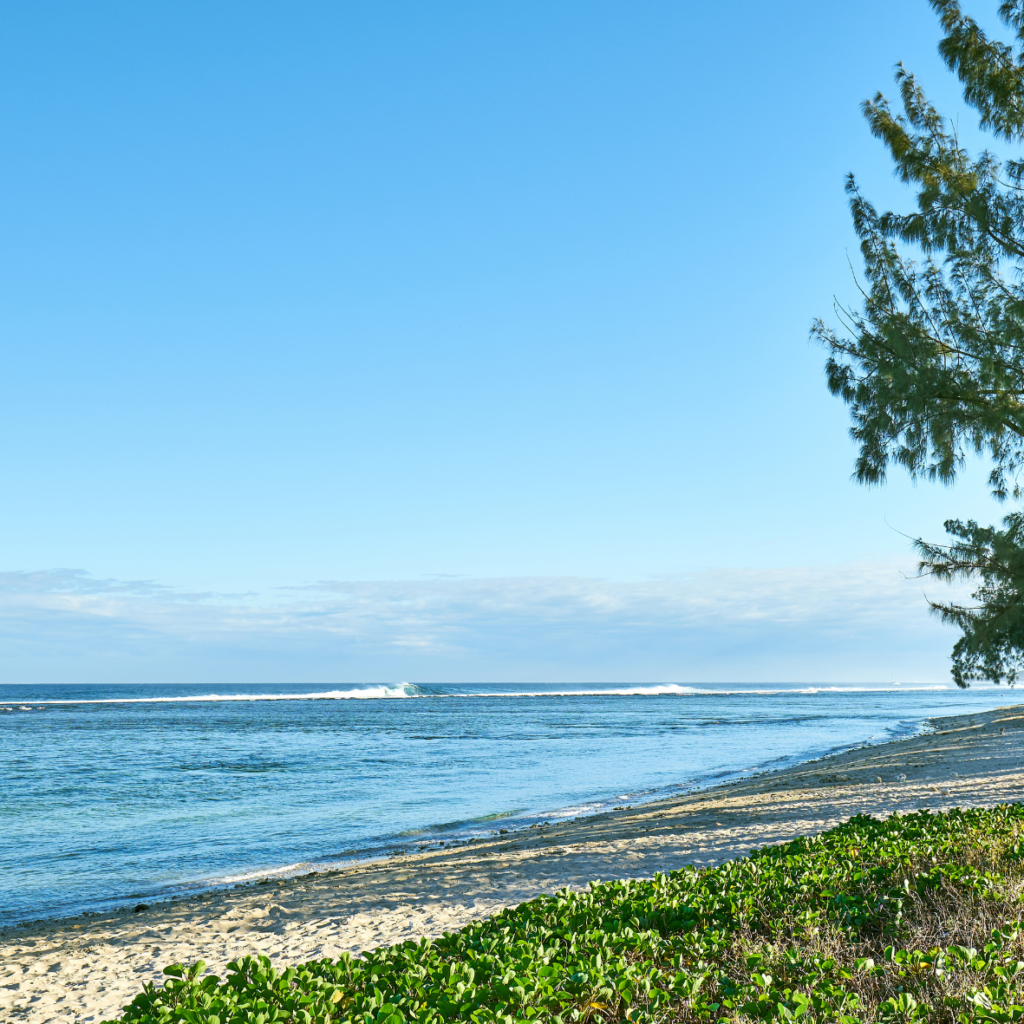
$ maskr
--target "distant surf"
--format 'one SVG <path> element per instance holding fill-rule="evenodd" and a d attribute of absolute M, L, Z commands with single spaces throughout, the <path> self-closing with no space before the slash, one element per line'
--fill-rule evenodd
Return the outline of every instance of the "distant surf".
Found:
<path fill-rule="evenodd" d="M 443 689 L 437 685 L 401 683 L 354 686 L 350 688 L 304 692 L 240 693 L 209 693 L 161 696 L 73 697 L 0 701 L 0 708 L 74 704 L 119 704 L 273 701 L 368 700 L 423 698 L 516 698 L 622 696 L 763 695 L 794 693 L 798 694 L 891 692 L 891 686 L 807 686 L 743 688 L 696 686 L 680 684 L 610 685 L 600 688 L 502 690 L 498 689 Z M 952 685 L 930 684 L 905 684 L 901 692 L 939 692 L 952 689 Z"/>

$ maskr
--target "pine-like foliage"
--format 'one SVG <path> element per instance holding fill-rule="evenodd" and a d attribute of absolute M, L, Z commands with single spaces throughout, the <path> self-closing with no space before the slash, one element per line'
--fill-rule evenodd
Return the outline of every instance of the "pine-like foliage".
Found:
<path fill-rule="evenodd" d="M 812 331 L 828 348 L 827 378 L 830 390 L 848 403 L 859 448 L 855 476 L 864 483 L 881 482 L 891 461 L 917 476 L 952 482 L 970 452 L 990 457 L 992 490 L 998 498 L 1021 500 L 1024 463 L 1024 160 L 1001 160 L 988 151 L 973 158 L 960 144 L 954 126 L 929 103 L 916 80 L 900 65 L 896 77 L 903 112 L 896 112 L 881 94 L 862 106 L 871 131 L 890 151 L 898 177 L 916 192 L 916 212 L 879 212 L 861 193 L 852 175 L 846 186 L 863 257 L 866 283 L 861 310 L 839 308 L 843 331 L 816 322 Z M 1002 530 L 952 520 L 945 525 L 952 541 L 944 546 L 918 542 L 922 572 L 946 579 L 970 579 L 978 583 L 973 606 L 934 604 L 935 611 L 964 631 L 953 652 L 953 676 L 962 687 L 972 679 L 1014 682 L 1024 666 L 1024 512 L 1008 515 Z M 930 0 L 942 23 L 941 56 L 962 82 L 964 98 L 978 113 L 981 127 L 1010 149 L 1024 140 L 1024 0 L 1006 0 L 998 13 L 1015 38 L 1012 45 L 989 37 L 953 0 Z"/>

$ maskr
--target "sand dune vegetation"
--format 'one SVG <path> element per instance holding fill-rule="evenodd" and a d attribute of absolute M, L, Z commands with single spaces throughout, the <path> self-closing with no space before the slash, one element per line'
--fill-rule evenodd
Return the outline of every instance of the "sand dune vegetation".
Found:
<path fill-rule="evenodd" d="M 1019 923 L 1024 876 L 1024 807 L 1018 804 L 982 810 L 856 818 L 821 835 L 773 846 L 721 866 L 702 869 L 690 867 L 648 880 L 595 884 L 585 892 L 564 891 L 534 900 L 442 937 L 378 949 L 359 959 L 346 955 L 277 971 L 268 958 L 245 958 L 229 965 L 226 980 L 202 975 L 203 965 L 171 966 L 164 986 L 148 985 L 120 1019 L 127 1024 L 261 1024 L 265 1022 L 382 1024 L 535 1021 L 785 1020 L 892 1021 L 1012 1021 L 1024 1017 L 1024 940 Z"/>

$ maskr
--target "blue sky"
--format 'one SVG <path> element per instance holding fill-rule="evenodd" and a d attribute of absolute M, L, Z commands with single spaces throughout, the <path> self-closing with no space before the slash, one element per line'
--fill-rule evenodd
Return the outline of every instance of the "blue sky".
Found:
<path fill-rule="evenodd" d="M 854 485 L 845 409 L 824 390 L 822 352 L 807 340 L 810 320 L 855 295 L 848 259 L 857 259 L 841 184 L 851 169 L 880 202 L 905 202 L 857 109 L 904 60 L 947 111 L 963 109 L 935 51 L 938 28 L 925 0 L 703 4 L 670 2 L 364 3 L 77 4 L 41 1 L 0 12 L 0 338 L 0 466 L 0 677 L 4 681 L 522 679 L 945 679 L 952 636 L 928 618 L 904 533 L 939 537 L 944 518 L 1000 516 L 977 469 L 952 491 L 894 476 L 881 490 Z"/>

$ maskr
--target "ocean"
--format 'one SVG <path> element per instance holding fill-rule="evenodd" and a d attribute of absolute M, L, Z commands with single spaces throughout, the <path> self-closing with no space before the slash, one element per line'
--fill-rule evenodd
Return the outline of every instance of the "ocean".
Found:
<path fill-rule="evenodd" d="M 639 803 L 814 758 L 826 753 L 916 733 L 929 717 L 978 711 L 1016 702 L 1014 692 L 988 685 L 961 692 L 952 686 L 614 685 L 463 684 L 329 687 L 300 685 L 7 685 L 0 692 L 0 925 L 107 909 L 272 875 L 301 874 L 361 858 L 449 843 L 523 826 Z"/>

